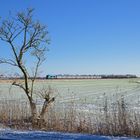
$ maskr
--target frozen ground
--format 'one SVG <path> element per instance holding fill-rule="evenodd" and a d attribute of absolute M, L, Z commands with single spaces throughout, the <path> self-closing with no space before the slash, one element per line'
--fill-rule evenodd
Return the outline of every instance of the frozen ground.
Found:
<path fill-rule="evenodd" d="M 0 140 L 140 140 L 140 138 L 134 138 L 122 137 L 118 137 L 102 136 L 92 135 L 76 134 L 67 133 L 51 132 L 35 131 L 21 131 L 5 130 L 0 130 Z"/>

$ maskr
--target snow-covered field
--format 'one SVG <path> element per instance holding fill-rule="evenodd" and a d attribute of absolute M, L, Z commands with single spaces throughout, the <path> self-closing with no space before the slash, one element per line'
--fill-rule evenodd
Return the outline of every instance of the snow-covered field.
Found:
<path fill-rule="evenodd" d="M 101 80 L 97 79 L 93 80 L 88 80 L 84 79 L 86 80 L 53 80 L 37 81 L 36 88 L 39 88 L 50 85 L 55 89 L 58 94 L 56 102 L 59 106 L 64 104 L 65 102 L 66 106 L 66 109 L 69 105 L 69 102 L 73 101 L 77 104 L 76 109 L 78 110 L 86 113 L 86 110 L 92 110 L 95 112 L 96 107 L 97 109 L 101 107 L 99 103 L 101 103 L 104 99 L 104 93 L 113 103 L 113 99 L 119 98 L 122 94 L 124 96 L 125 100 L 129 103 L 131 107 L 128 109 L 135 110 L 139 109 L 140 105 L 140 84 L 136 82 L 140 80 L 138 79 L 107 79 Z M 1 129 L 0 132 L 0 140 L 4 139 L 15 140 L 136 140 L 140 140 L 140 138 L 116 137 L 106 136 L 89 135 L 77 134 L 62 133 L 56 132 L 31 131 L 21 131 L 7 130 Z M 22 90 L 15 87 L 11 88 L 10 83 L 9 83 L 4 82 L 0 83 L 0 100 L 2 101 L 5 99 L 9 100 L 13 100 L 18 99 L 18 100 L 25 99 L 26 101 L 25 95 Z M 37 103 L 40 105 L 40 102 Z"/>
<path fill-rule="evenodd" d="M 63 133 L 55 132 L 51 132 L 35 131 L 21 131 L 5 130 L 0 130 L 0 140 L 140 140 L 140 138 L 136 138 L 122 137 L 105 136 L 90 135 L 82 134 Z"/>
<path fill-rule="evenodd" d="M 109 102 L 111 101 L 111 105 L 113 103 L 123 95 L 123 96 L 125 100 L 129 105 L 131 110 L 135 110 L 139 109 L 140 105 L 140 85 L 138 81 L 140 81 L 140 78 L 135 78 L 137 79 L 78 79 L 72 80 L 74 79 L 48 80 L 37 80 L 35 88 L 39 89 L 50 86 L 54 89 L 56 99 L 55 103 L 59 110 L 60 109 L 64 107 L 62 106 L 69 107 L 69 103 L 74 102 L 78 111 L 82 110 L 82 112 L 87 112 L 88 109 L 93 110 L 98 109 L 97 110 L 103 106 L 105 96 L 107 97 Z M 22 102 L 26 102 L 28 100 L 27 99 L 25 95 L 21 89 L 13 86 L 11 88 L 11 83 L 10 83 L 6 81 L 2 81 L 1 83 L 0 81 L 0 102 L 6 100 L 10 100 L 12 101 L 17 100 Z M 38 96 L 36 101 L 38 105 L 42 104 L 42 101 Z"/>
<path fill-rule="evenodd" d="M 35 87 L 36 89 L 40 89 L 48 86 L 49 84 L 53 89 L 54 87 L 56 94 L 57 92 L 57 100 L 59 100 L 59 103 L 66 102 L 66 103 L 72 100 L 72 96 L 73 97 L 73 101 L 83 102 L 86 98 L 86 102 L 90 104 L 95 103 L 99 100 L 102 100 L 104 94 L 109 97 L 115 94 L 119 95 L 118 96 L 123 94 L 128 100 L 133 98 L 133 101 L 138 98 L 139 95 L 140 97 L 139 90 L 140 92 L 140 87 L 138 83 L 139 79 L 82 79 L 76 80 L 68 79 L 70 80 L 63 79 L 65 80 L 40 80 L 36 82 L 36 86 Z M 11 99 L 20 99 L 22 98 L 26 99 L 25 95 L 22 90 L 17 87 L 11 87 L 11 85 L 10 83 L 5 81 L 6 82 L 0 82 L 0 98 L 2 99 L 6 98 L 6 99 L 10 98 Z"/>

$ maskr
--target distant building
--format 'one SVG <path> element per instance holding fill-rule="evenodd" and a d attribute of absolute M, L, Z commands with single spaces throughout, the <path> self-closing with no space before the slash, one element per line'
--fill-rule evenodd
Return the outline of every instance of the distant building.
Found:
<path fill-rule="evenodd" d="M 57 75 L 46 75 L 46 79 L 57 79 Z"/>

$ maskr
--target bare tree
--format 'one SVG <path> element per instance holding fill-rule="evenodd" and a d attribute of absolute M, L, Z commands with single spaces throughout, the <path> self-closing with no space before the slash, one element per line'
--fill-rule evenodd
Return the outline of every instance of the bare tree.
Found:
<path fill-rule="evenodd" d="M 10 52 L 14 56 L 11 58 L 5 59 L 7 58 L 2 58 L 0 59 L 0 63 L 9 64 L 9 65 L 17 67 L 23 75 L 23 78 L 24 82 L 22 83 L 18 82 L 20 81 L 15 81 L 11 84 L 18 87 L 19 87 L 23 90 L 27 97 L 28 98 L 31 110 L 32 118 L 32 123 L 34 124 L 37 122 L 38 118 L 44 119 L 45 112 L 46 112 L 49 106 L 52 102 L 54 102 L 55 97 L 50 97 L 48 92 L 44 93 L 47 95 L 41 97 L 44 97 L 44 102 L 41 113 L 39 114 L 38 115 L 37 109 L 36 102 L 35 104 L 33 93 L 34 95 L 34 84 L 37 77 L 38 71 L 40 66 L 45 60 L 45 56 L 47 49 L 47 44 L 49 43 L 47 27 L 43 25 L 38 21 L 33 20 L 33 9 L 26 9 L 28 10 L 24 12 L 20 12 L 14 17 L 10 17 L 7 19 L 1 20 L 0 25 L 0 39 L 8 44 L 7 46 L 10 50 Z M 35 66 L 33 71 L 33 75 L 31 76 L 29 72 L 29 67 L 26 65 L 25 60 L 28 61 L 28 55 L 30 55 L 29 59 L 33 58 L 33 60 L 36 60 Z M 31 85 L 30 83 L 31 80 Z"/>

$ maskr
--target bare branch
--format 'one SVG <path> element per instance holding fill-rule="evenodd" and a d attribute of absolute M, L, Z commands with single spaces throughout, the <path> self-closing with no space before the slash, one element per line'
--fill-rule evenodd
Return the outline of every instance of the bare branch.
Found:
<path fill-rule="evenodd" d="M 18 87 L 19 87 L 25 91 L 26 91 L 25 87 L 20 83 L 18 83 L 15 81 L 11 84 Z"/>
<path fill-rule="evenodd" d="M 17 28 L 16 30 L 15 28 L 15 32 L 14 30 L 13 34 L 11 38 L 11 42 L 12 42 L 23 32 L 24 28 L 21 29 L 16 33 Z"/>
<path fill-rule="evenodd" d="M 16 62 L 10 59 L 2 59 L 1 57 L 0 62 L 0 64 L 8 64 L 14 66 L 19 66 L 15 63 Z"/>

